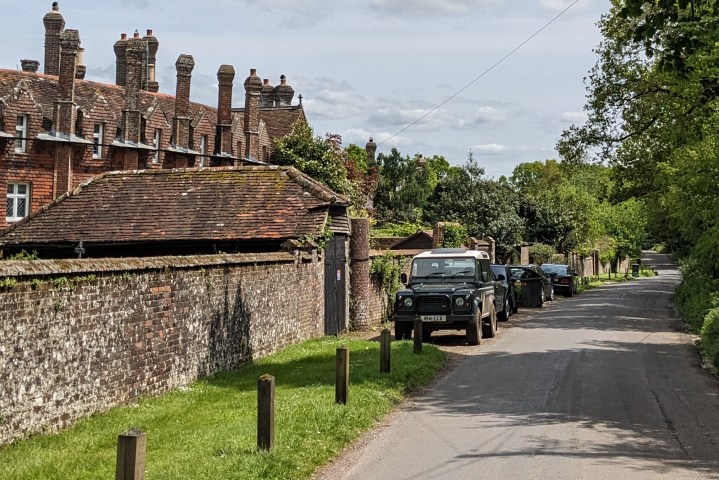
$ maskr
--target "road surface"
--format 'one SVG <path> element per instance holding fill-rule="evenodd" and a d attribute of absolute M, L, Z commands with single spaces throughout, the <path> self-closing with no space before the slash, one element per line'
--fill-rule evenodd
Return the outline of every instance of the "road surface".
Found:
<path fill-rule="evenodd" d="M 433 386 L 411 400 L 379 427 L 315 477 L 319 479 L 369 480 L 488 479 L 688 479 L 719 478 L 719 382 L 703 370 L 691 337 L 672 328 L 676 323 L 670 296 L 681 278 L 666 257 L 650 253 L 643 260 L 658 269 L 660 276 L 602 287 L 516 315 L 494 340 L 458 350 L 464 359 Z M 436 339 L 449 350 L 456 348 L 451 339 Z"/>

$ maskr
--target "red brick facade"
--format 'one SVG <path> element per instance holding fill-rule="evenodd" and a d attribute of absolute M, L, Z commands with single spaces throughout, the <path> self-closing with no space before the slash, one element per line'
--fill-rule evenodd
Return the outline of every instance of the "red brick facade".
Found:
<path fill-rule="evenodd" d="M 27 185 L 27 215 L 94 176 L 107 171 L 205 166 L 227 166 L 266 162 L 274 147 L 274 140 L 291 132 L 297 122 L 306 122 L 302 106 L 287 105 L 287 98 L 261 107 L 254 86 L 262 83 L 255 74 L 244 109 L 231 109 L 233 68 L 226 64 L 218 73 L 220 84 L 217 108 L 190 102 L 191 55 L 180 55 L 177 62 L 178 76 L 177 97 L 157 93 L 154 70 L 159 43 L 150 30 L 145 37 L 121 38 L 113 47 L 117 55 L 117 85 L 102 84 L 78 78 L 84 69 L 78 31 L 64 29 L 65 22 L 55 3 L 44 19 L 46 48 L 44 74 L 36 73 L 37 61 L 22 60 L 28 71 L 0 70 L 0 187 L 10 192 L 16 184 Z M 18 130 L 16 126 L 19 116 L 26 124 Z M 7 226 L 6 217 L 0 217 L 0 228 Z M 15 201 L 8 193 L 8 208 Z"/>

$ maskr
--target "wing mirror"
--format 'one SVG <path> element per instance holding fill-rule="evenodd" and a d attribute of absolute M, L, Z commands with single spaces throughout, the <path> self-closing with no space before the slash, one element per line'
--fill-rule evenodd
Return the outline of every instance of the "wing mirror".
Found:
<path fill-rule="evenodd" d="M 481 273 L 481 277 L 483 282 L 487 282 L 488 280 L 488 272 L 486 271 L 482 271 Z"/>
<path fill-rule="evenodd" d="M 506 278 L 503 274 L 499 274 L 497 277 L 498 282 L 499 281 L 503 281 L 507 279 Z"/>
<path fill-rule="evenodd" d="M 401 282 L 406 285 L 408 281 L 408 279 L 407 274 L 403 272 L 400 276 Z"/>

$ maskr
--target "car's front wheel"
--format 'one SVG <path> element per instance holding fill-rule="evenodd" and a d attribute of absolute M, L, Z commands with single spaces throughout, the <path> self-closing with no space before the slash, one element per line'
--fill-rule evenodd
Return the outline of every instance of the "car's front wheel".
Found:
<path fill-rule="evenodd" d="M 479 345 L 481 341 L 482 335 L 482 330 L 480 326 L 482 321 L 480 311 L 474 317 L 472 321 L 469 322 L 466 329 L 466 336 L 468 345 Z"/>

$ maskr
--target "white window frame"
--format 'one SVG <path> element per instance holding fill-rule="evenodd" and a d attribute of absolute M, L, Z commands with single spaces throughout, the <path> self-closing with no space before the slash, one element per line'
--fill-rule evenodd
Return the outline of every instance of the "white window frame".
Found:
<path fill-rule="evenodd" d="M 27 115 L 18 115 L 16 118 L 16 123 L 15 130 L 16 134 L 15 147 L 15 153 L 27 153 L 27 138 L 29 118 Z"/>
<path fill-rule="evenodd" d="M 152 164 L 156 164 L 160 163 L 160 153 L 162 138 L 162 134 L 163 132 L 161 128 L 155 128 L 153 136 L 153 141 L 152 145 L 155 150 L 152 160 Z"/>
<path fill-rule="evenodd" d="M 17 182 L 19 183 L 8 183 L 8 186 L 6 196 L 7 201 L 6 205 L 11 207 L 11 215 L 7 215 L 8 212 L 6 208 L 6 223 L 16 222 L 28 216 L 30 211 L 31 187 L 29 183 Z M 19 201 L 24 199 L 25 203 L 23 211 L 18 211 Z M 19 193 L 20 187 L 25 186 L 25 193 Z"/>
<path fill-rule="evenodd" d="M 200 138 L 200 152 L 202 156 L 201 155 L 200 162 L 200 167 L 204 167 L 206 164 L 207 145 L 208 141 L 208 136 L 206 135 L 201 135 Z"/>
<path fill-rule="evenodd" d="M 105 128 L 103 123 L 95 123 L 93 131 L 93 153 L 92 158 L 97 159 L 103 158 L 103 154 L 104 132 Z"/>

